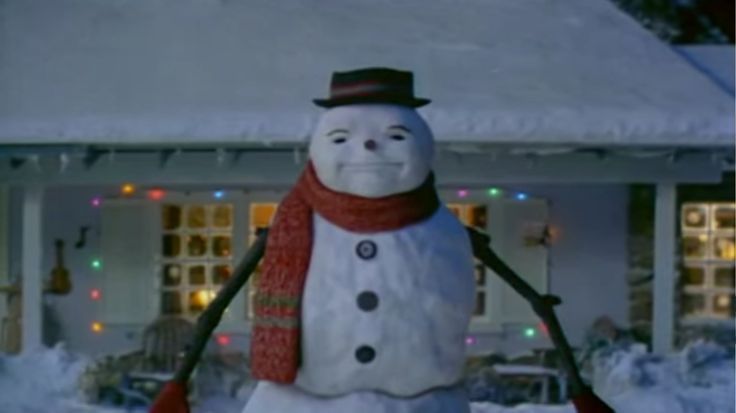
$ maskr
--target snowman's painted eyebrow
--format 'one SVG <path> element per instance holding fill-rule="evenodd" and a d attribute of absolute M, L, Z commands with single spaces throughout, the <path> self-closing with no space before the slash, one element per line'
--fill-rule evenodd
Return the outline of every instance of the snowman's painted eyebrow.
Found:
<path fill-rule="evenodd" d="M 393 125 L 391 126 L 390 126 L 386 129 L 398 129 L 406 132 L 411 134 L 412 132 L 411 130 L 406 127 L 402 125 Z"/>
<path fill-rule="evenodd" d="M 326 134 L 328 137 L 335 134 L 349 134 L 349 131 L 346 129 L 334 129 Z"/>

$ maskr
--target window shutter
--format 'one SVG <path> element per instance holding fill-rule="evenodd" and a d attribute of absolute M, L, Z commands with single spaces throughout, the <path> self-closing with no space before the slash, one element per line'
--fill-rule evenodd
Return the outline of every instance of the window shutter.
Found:
<path fill-rule="evenodd" d="M 159 232 L 159 205 L 141 200 L 110 200 L 102 204 L 101 237 L 103 290 L 101 303 L 104 322 L 111 324 L 147 324 L 155 319 L 157 312 L 158 295 L 157 270 L 155 258 L 159 250 L 158 236 Z"/>
<path fill-rule="evenodd" d="M 540 243 L 546 229 L 548 208 L 545 200 L 528 200 L 522 201 L 500 200 L 490 205 L 489 229 L 492 240 L 491 245 L 498 255 L 527 282 L 541 294 L 547 293 L 548 258 L 547 247 Z M 491 323 L 535 323 L 538 319 L 528 302 L 498 277 L 494 275 L 492 282 Z"/>

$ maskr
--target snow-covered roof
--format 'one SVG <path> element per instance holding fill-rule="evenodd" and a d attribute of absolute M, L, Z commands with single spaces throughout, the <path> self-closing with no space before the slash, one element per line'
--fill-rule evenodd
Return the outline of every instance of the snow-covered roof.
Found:
<path fill-rule="evenodd" d="M 735 59 L 736 57 L 734 45 L 690 45 L 677 47 L 691 63 L 709 77 L 716 83 L 733 96 L 734 90 L 736 64 Z"/>
<path fill-rule="evenodd" d="M 326 95 L 331 72 L 369 66 L 389 66 L 415 71 L 417 96 L 432 98 L 433 103 L 421 111 L 431 123 L 439 141 L 603 145 L 733 145 L 734 100 L 682 58 L 606 0 L 336 0 L 332 1 L 288 0 L 4 0 L 0 15 L 0 143 L 12 143 L 243 144 L 249 142 L 303 143 L 320 111 L 310 99 Z"/>

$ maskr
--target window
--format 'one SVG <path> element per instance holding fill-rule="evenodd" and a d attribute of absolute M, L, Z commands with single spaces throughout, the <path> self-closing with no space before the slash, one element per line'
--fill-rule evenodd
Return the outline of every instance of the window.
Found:
<path fill-rule="evenodd" d="M 183 203 L 161 205 L 161 246 L 162 258 L 159 266 L 161 291 L 160 310 L 161 314 L 179 315 L 192 318 L 198 316 L 214 298 L 217 292 L 229 279 L 232 273 L 233 205 L 229 203 L 206 204 L 202 203 Z"/>
<path fill-rule="evenodd" d="M 453 203 L 446 206 L 464 225 L 479 229 L 485 233 L 487 230 L 487 206 L 483 204 L 467 204 Z M 473 317 L 484 318 L 489 314 L 488 299 L 490 296 L 488 275 L 486 271 L 490 271 L 478 260 L 475 260 L 474 270 L 475 272 L 476 292 Z"/>
<path fill-rule="evenodd" d="M 681 279 L 683 286 L 682 309 L 685 319 L 698 319 L 709 318 L 729 319 L 734 317 L 734 284 L 736 277 L 734 262 L 736 255 L 735 231 L 736 227 L 736 203 L 684 203 L 681 208 L 682 251 L 684 264 Z"/>
<path fill-rule="evenodd" d="M 266 203 L 254 203 L 250 204 L 250 221 L 248 229 L 248 245 L 251 245 L 257 239 L 257 229 L 269 227 L 277 209 L 278 203 L 272 202 Z M 261 270 L 261 264 L 259 263 L 251 278 L 250 285 L 248 289 L 248 300 L 247 315 L 250 320 L 254 317 L 254 298 L 257 288 L 259 277 Z"/>

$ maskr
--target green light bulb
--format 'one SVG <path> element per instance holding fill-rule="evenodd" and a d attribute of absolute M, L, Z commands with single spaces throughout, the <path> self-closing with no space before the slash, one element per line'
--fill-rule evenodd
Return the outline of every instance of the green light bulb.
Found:
<path fill-rule="evenodd" d="M 488 195 L 494 197 L 500 195 L 501 191 L 497 188 L 491 188 L 489 189 L 488 190 Z"/>
<path fill-rule="evenodd" d="M 92 268 L 96 269 L 100 269 L 102 267 L 102 263 L 101 260 L 97 259 L 94 259 L 91 264 Z"/>
<path fill-rule="evenodd" d="M 530 327 L 525 329 L 524 334 L 527 338 L 532 338 L 536 336 L 536 331 L 535 329 Z"/>

